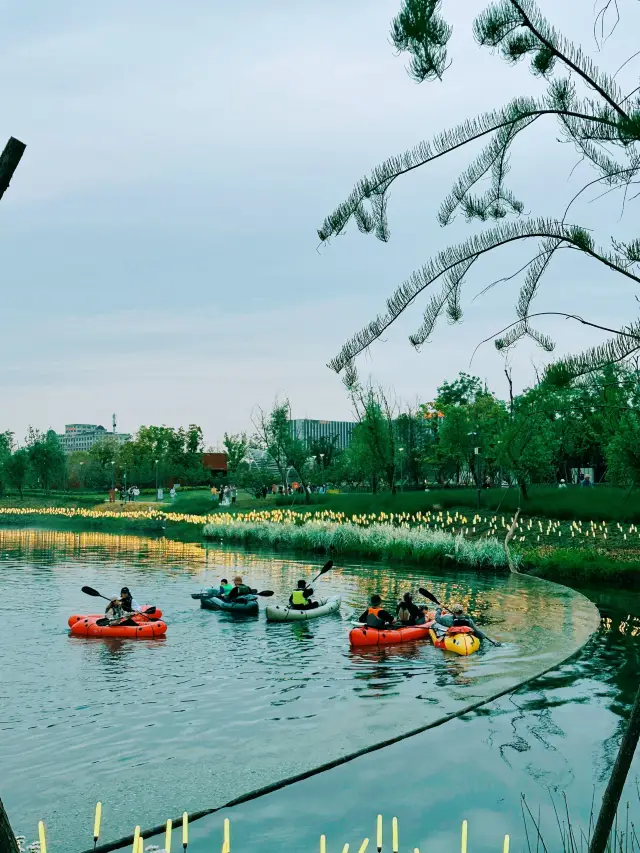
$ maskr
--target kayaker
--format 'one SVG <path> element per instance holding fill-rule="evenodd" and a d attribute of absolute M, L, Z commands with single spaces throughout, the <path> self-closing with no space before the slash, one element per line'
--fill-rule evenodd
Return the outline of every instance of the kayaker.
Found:
<path fill-rule="evenodd" d="M 233 590 L 233 585 L 229 583 L 226 578 L 222 578 L 220 582 L 219 591 L 219 596 L 226 596 Z"/>
<path fill-rule="evenodd" d="M 394 624 L 394 616 L 381 607 L 382 600 L 378 594 L 372 594 L 370 601 L 370 605 L 361 616 L 358 621 L 364 623 L 369 627 L 381 629 L 388 625 Z"/>
<path fill-rule="evenodd" d="M 450 609 L 451 613 L 445 613 L 443 608 L 437 608 L 435 619 L 436 624 L 444 628 L 457 627 L 467 627 L 471 628 L 473 633 L 482 641 L 487 640 L 495 645 L 502 645 L 497 641 L 493 641 L 479 628 L 471 617 L 465 613 L 464 608 L 459 604 L 453 604 Z"/>
<path fill-rule="evenodd" d="M 396 609 L 396 615 L 399 621 L 404 625 L 418 625 L 426 623 L 425 612 L 427 608 L 419 606 L 413 603 L 412 593 L 408 592 L 403 595 L 403 599 L 398 605 Z"/>
<path fill-rule="evenodd" d="M 233 587 L 227 595 L 227 601 L 233 601 L 240 597 L 246 596 L 252 594 L 253 590 L 243 582 L 242 576 L 238 575 L 233 578 Z"/>
<path fill-rule="evenodd" d="M 310 600 L 313 593 L 313 589 L 307 586 L 306 581 L 302 579 L 297 582 L 297 588 L 294 590 L 289 598 L 290 609 L 303 610 L 315 609 L 319 606 L 318 602 Z"/>
<path fill-rule="evenodd" d="M 128 587 L 122 587 L 119 599 L 115 597 L 109 602 L 105 611 L 105 615 L 115 620 L 120 619 L 124 616 L 134 612 L 141 612 L 142 608 L 132 596 Z"/>

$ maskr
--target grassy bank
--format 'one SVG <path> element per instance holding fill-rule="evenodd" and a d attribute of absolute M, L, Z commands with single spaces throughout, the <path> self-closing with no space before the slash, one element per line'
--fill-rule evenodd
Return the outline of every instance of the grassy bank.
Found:
<path fill-rule="evenodd" d="M 466 509 L 351 515 L 317 507 L 299 511 L 282 509 L 202 515 L 175 512 L 178 508 L 162 509 L 160 504 L 139 504 L 117 505 L 104 504 L 90 509 L 78 507 L 0 508 L 0 524 L 160 536 L 191 542 L 203 540 L 336 557 L 412 563 L 431 563 L 451 567 L 488 567 L 505 572 L 508 567 L 503 542 L 512 517 L 509 513 L 467 513 Z M 521 516 L 510 547 L 519 570 L 575 586 L 602 586 L 640 588 L 640 532 L 634 523 L 595 521 L 562 521 Z"/>
<path fill-rule="evenodd" d="M 365 493 L 343 493 L 332 495 L 312 495 L 311 504 L 306 504 L 303 496 L 298 495 L 286 498 L 270 496 L 264 501 L 240 491 L 236 505 L 220 508 L 213 503 L 209 494 L 201 491 L 179 493 L 175 501 L 165 506 L 168 512 L 207 515 L 215 511 L 234 514 L 274 508 L 318 511 L 325 510 L 341 513 L 347 516 L 386 513 L 406 513 L 410 515 L 441 509 L 451 511 L 457 509 L 473 514 L 477 506 L 477 492 L 473 489 L 456 489 L 452 488 L 429 491 L 400 492 L 395 495 L 385 492 L 377 494 Z M 531 487 L 528 500 L 521 500 L 517 488 L 481 490 L 481 514 L 501 512 L 510 516 L 519 508 L 528 517 L 551 518 L 557 520 L 574 520 L 640 523 L 640 489 L 631 491 L 605 486 L 600 486 L 587 489 L 572 487 L 562 489 L 547 487 Z"/>

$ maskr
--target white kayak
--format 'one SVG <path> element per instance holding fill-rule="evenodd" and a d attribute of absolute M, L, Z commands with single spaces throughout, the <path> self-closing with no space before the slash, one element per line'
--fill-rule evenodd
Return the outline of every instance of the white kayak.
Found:
<path fill-rule="evenodd" d="M 340 608 L 341 604 L 341 598 L 335 597 L 327 599 L 319 599 L 317 608 L 306 610 L 299 610 L 291 608 L 288 606 L 273 605 L 267 606 L 265 610 L 267 621 L 278 622 L 295 621 L 299 621 L 311 619 L 337 612 Z"/>

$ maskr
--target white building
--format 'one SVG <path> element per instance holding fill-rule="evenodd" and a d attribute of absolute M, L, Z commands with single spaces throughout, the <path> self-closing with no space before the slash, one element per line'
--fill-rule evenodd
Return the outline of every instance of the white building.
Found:
<path fill-rule="evenodd" d="M 112 432 L 107 431 L 102 425 L 88 424 L 75 424 L 66 424 L 64 434 L 59 434 L 59 438 L 63 448 L 66 453 L 71 453 L 79 451 L 89 451 L 95 444 L 108 438 L 122 444 L 131 439 L 131 434 Z"/>

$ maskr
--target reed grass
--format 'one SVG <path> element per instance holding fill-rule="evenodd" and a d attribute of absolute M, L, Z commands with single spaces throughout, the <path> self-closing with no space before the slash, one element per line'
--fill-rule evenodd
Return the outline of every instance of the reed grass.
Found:
<path fill-rule="evenodd" d="M 340 556 L 417 563 L 425 562 L 473 567 L 485 567 L 495 569 L 509 569 L 503 544 L 497 538 L 471 539 L 441 531 L 433 531 L 422 528 L 395 527 L 389 524 L 374 523 L 366 528 L 351 522 L 335 523 L 319 520 L 311 520 L 303 524 L 262 521 L 258 522 L 229 520 L 224 524 L 209 523 L 204 526 L 203 535 L 205 539 L 263 547 L 274 550 L 287 549 Z M 522 560 L 516 554 L 516 564 Z"/>

